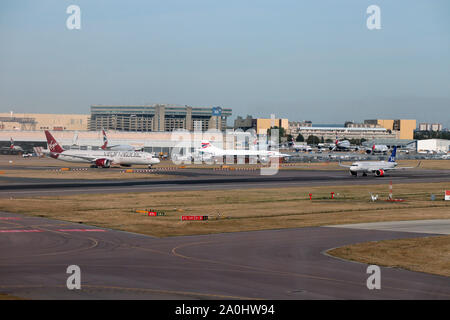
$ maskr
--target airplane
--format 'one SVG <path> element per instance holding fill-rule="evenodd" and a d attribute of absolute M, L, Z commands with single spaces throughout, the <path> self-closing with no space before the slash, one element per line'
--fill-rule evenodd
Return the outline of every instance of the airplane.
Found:
<path fill-rule="evenodd" d="M 353 162 L 351 166 L 339 164 L 339 166 L 349 168 L 350 174 L 356 177 L 358 173 L 362 173 L 362 176 L 366 176 L 370 173 L 378 177 L 384 176 L 385 172 L 395 170 L 406 169 L 410 169 L 415 167 L 397 167 L 397 163 L 395 161 L 396 155 L 396 151 L 397 147 L 394 147 L 388 161 L 367 161 Z M 420 166 L 420 161 L 419 163 L 416 167 Z"/>
<path fill-rule="evenodd" d="M 143 151 L 143 148 L 137 148 L 131 145 L 117 145 L 109 146 L 108 148 L 108 139 L 104 130 L 102 130 L 103 138 L 103 144 L 101 147 L 101 149 L 105 150 L 120 151 Z"/>
<path fill-rule="evenodd" d="M 122 166 L 129 167 L 133 165 L 146 165 L 150 168 L 155 164 L 161 163 L 158 158 L 154 158 L 152 154 L 144 152 L 130 151 L 113 151 L 105 150 L 101 151 L 97 150 L 94 151 L 90 150 L 64 150 L 58 143 L 48 130 L 45 130 L 46 139 L 47 139 L 48 150 L 42 152 L 55 159 L 70 162 L 90 163 L 92 168 L 93 167 L 109 168 L 111 165 L 116 164 Z"/>
<path fill-rule="evenodd" d="M 348 151 L 353 150 L 357 151 L 358 149 L 359 148 L 355 146 L 351 146 L 350 142 L 347 140 L 346 140 L 339 141 L 337 136 L 335 142 L 335 143 L 334 145 L 329 147 L 330 151 Z"/>
<path fill-rule="evenodd" d="M 15 145 L 14 142 L 13 138 L 11 136 L 10 141 L 10 150 L 13 151 L 22 152 L 24 151 L 22 147 L 18 146 Z"/>
<path fill-rule="evenodd" d="M 306 144 L 296 144 L 294 140 L 292 138 L 290 148 L 294 149 L 296 152 L 303 151 L 308 152 L 312 151 L 312 148 Z"/>
<path fill-rule="evenodd" d="M 201 143 L 201 148 L 196 149 L 197 152 L 211 156 L 213 158 L 227 156 L 259 156 L 259 160 L 262 162 L 268 162 L 270 158 L 280 158 L 292 156 L 287 154 L 282 154 L 278 151 L 264 150 L 247 150 L 243 149 L 241 150 L 233 149 L 229 149 L 225 150 L 214 146 L 207 140 L 203 140 Z"/>
<path fill-rule="evenodd" d="M 387 153 L 389 149 L 386 145 L 379 145 L 373 144 L 372 148 L 367 148 L 366 151 L 367 154 L 371 154 L 380 153 L 387 154 Z"/>

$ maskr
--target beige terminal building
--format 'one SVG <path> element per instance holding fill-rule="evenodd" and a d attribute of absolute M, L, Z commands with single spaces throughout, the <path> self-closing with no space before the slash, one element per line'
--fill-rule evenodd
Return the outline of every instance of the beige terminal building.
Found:
<path fill-rule="evenodd" d="M 30 131 L 49 130 L 54 131 L 77 130 L 87 130 L 90 116 L 85 114 L 48 114 L 26 113 L 0 113 L 0 130 L 11 131 Z"/>

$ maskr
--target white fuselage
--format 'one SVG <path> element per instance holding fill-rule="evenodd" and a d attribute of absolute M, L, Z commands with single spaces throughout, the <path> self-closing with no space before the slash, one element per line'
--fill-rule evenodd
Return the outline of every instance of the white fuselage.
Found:
<path fill-rule="evenodd" d="M 371 151 L 374 153 L 386 153 L 390 150 L 389 149 L 386 145 L 374 145 L 376 146 L 372 147 Z"/>
<path fill-rule="evenodd" d="M 360 162 L 354 162 L 350 167 L 350 171 L 354 172 L 371 173 L 376 171 L 379 170 L 387 171 L 392 169 L 396 167 L 397 163 L 396 162 L 380 161 L 364 161 Z"/>
<path fill-rule="evenodd" d="M 226 150 L 218 148 L 212 146 L 207 148 L 197 150 L 203 153 L 209 154 L 214 157 L 229 156 L 250 156 L 271 157 L 281 157 L 286 156 L 276 151 L 264 150 L 246 150 L 228 149 Z"/>
<path fill-rule="evenodd" d="M 88 163 L 92 163 L 92 161 L 87 159 L 83 159 L 79 157 L 94 157 L 100 159 L 104 158 L 110 160 L 112 164 L 125 165 L 150 165 L 157 164 L 161 161 L 158 159 L 153 157 L 152 154 L 146 152 L 124 151 L 100 151 L 78 150 L 66 150 L 61 153 L 57 154 L 57 159 L 69 162 Z"/>
<path fill-rule="evenodd" d="M 312 148 L 309 146 L 305 144 L 294 144 L 292 145 L 292 149 L 293 149 L 297 151 L 312 151 Z"/>

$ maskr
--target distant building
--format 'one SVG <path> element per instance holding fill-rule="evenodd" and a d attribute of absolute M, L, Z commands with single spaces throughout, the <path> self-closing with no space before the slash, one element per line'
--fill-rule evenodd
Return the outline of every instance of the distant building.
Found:
<path fill-rule="evenodd" d="M 396 134 L 398 139 L 413 139 L 414 133 L 414 129 L 415 131 L 417 125 L 416 120 L 409 120 L 411 119 L 405 120 L 406 119 L 392 120 L 379 119 L 375 120 L 365 120 L 363 123 L 368 124 L 376 125 Z"/>
<path fill-rule="evenodd" d="M 312 127 L 312 122 L 310 121 L 289 121 L 289 134 L 294 135 L 298 135 L 299 131 L 301 127 Z"/>
<path fill-rule="evenodd" d="M 160 132 L 173 131 L 179 129 L 185 129 L 191 131 L 195 129 L 204 131 L 211 129 L 226 130 L 227 118 L 233 113 L 231 108 L 211 107 L 177 106 L 162 104 L 153 104 L 155 105 L 127 106 L 111 106 L 95 105 L 91 106 L 91 115 L 89 129 L 95 131 L 103 128 L 121 131 L 146 132 Z"/>
<path fill-rule="evenodd" d="M 45 130 L 61 131 L 70 130 L 88 130 L 89 115 L 84 114 L 48 114 L 26 113 L 0 113 L 0 130 L 18 130 L 22 131 Z"/>
<path fill-rule="evenodd" d="M 253 117 L 249 115 L 247 115 L 247 116 L 245 119 L 240 116 L 237 117 L 234 122 L 234 128 L 235 130 L 240 129 L 244 131 L 254 128 L 256 129 L 256 119 L 253 119 Z"/>
<path fill-rule="evenodd" d="M 446 153 L 450 151 L 450 140 L 440 139 L 428 139 L 424 140 L 418 140 L 417 143 L 417 151 L 420 152 L 441 152 Z"/>
<path fill-rule="evenodd" d="M 268 129 L 272 127 L 284 128 L 286 133 L 290 132 L 289 131 L 289 123 L 288 119 L 270 118 L 253 118 L 249 115 L 244 119 L 241 117 L 239 117 L 235 120 L 234 129 L 241 129 L 245 131 L 249 129 L 254 129 L 257 134 L 266 134 Z"/>
<path fill-rule="evenodd" d="M 381 126 L 377 123 L 368 122 L 362 123 L 355 123 L 350 121 L 346 121 L 348 122 L 345 122 L 344 127 L 353 128 L 381 128 Z"/>
<path fill-rule="evenodd" d="M 431 124 L 429 123 L 419 123 L 419 131 L 432 131 L 437 132 L 442 131 L 442 124 L 436 123 Z"/>
<path fill-rule="evenodd" d="M 330 140 L 334 141 L 337 137 L 339 140 L 346 139 L 361 139 L 363 138 L 367 140 L 374 139 L 397 139 L 397 134 L 390 131 L 384 128 L 380 128 L 376 127 L 372 128 L 346 127 L 318 127 L 313 126 L 311 127 L 300 127 L 296 134 L 301 134 L 306 140 L 310 135 L 316 136 L 325 140 Z"/>

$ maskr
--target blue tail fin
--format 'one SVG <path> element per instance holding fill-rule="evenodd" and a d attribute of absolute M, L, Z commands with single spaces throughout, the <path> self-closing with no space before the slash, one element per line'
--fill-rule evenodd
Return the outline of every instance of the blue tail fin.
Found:
<path fill-rule="evenodd" d="M 395 162 L 396 154 L 396 150 L 397 148 L 396 145 L 393 149 L 391 154 L 388 160 L 388 162 Z"/>

